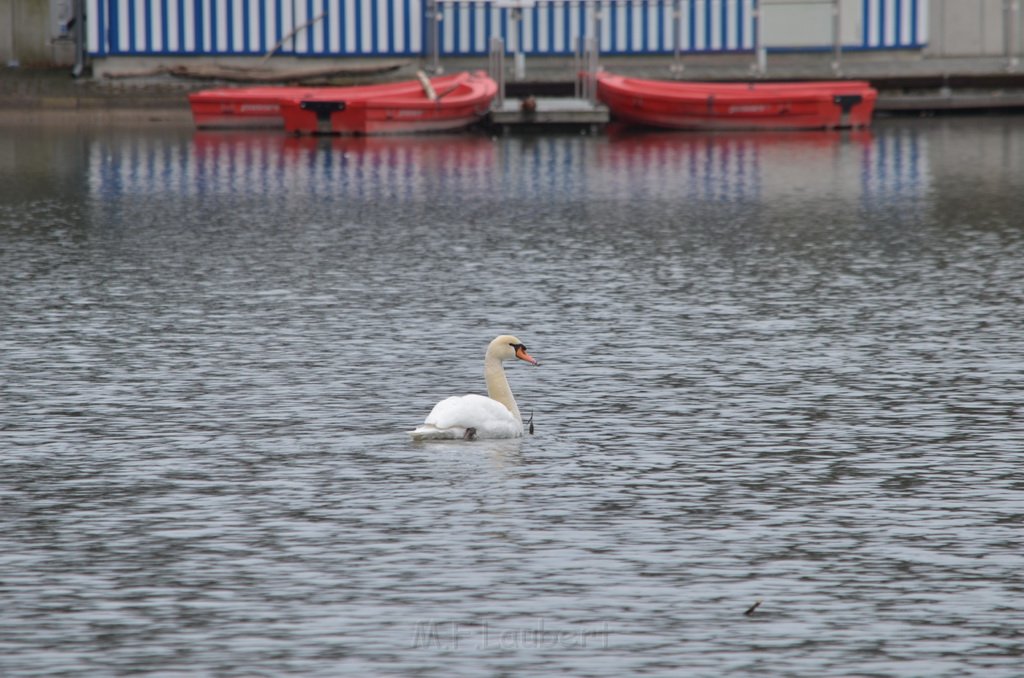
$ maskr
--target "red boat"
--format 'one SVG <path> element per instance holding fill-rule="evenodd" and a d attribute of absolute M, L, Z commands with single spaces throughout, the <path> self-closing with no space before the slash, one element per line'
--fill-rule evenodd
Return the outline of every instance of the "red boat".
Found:
<path fill-rule="evenodd" d="M 324 89 L 304 96 L 292 97 L 280 102 L 286 130 L 299 134 L 346 134 L 365 135 L 400 134 L 454 130 L 469 126 L 486 115 L 497 92 L 497 83 L 483 72 L 457 74 L 412 82 L 407 88 L 377 89 L 372 86 L 364 88 L 350 88 L 346 91 Z"/>
<path fill-rule="evenodd" d="M 294 87 L 274 86 L 212 89 L 189 94 L 189 99 L 194 121 L 198 128 L 227 128 L 284 127 L 294 132 L 328 132 L 358 134 L 374 134 L 444 130 L 466 126 L 486 114 L 497 89 L 495 82 L 482 74 L 464 72 L 429 79 L 349 87 Z M 328 124 L 335 129 L 321 129 L 319 119 L 326 108 Z M 376 118 L 381 117 L 388 123 L 389 115 L 394 124 L 379 124 Z M 343 117 L 337 114 L 343 110 L 349 110 Z M 468 100 L 472 103 L 467 112 L 465 105 Z M 431 92 L 437 101 L 430 101 Z"/>
<path fill-rule="evenodd" d="M 596 75 L 598 98 L 608 107 L 612 117 L 625 122 L 663 128 L 717 130 L 752 129 L 824 129 L 867 127 L 870 123 L 878 93 L 866 81 L 830 81 L 763 83 L 723 83 L 659 81 L 630 78 L 603 72 Z"/>
<path fill-rule="evenodd" d="M 259 86 L 255 87 L 209 89 L 189 94 L 189 100 L 196 127 L 201 129 L 214 128 L 238 128 L 283 127 L 284 122 L 279 105 L 283 99 L 307 96 L 322 88 L 310 87 Z"/>

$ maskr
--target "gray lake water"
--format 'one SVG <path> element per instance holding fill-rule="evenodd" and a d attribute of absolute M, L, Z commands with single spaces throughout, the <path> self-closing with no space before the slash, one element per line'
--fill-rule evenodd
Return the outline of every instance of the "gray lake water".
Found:
<path fill-rule="evenodd" d="M 626 134 L 490 138 L 476 135 L 374 140 L 294 139 L 279 133 L 200 134 L 187 129 L 27 126 L 0 133 L 0 675 L 522 675 L 1019 676 L 1024 668 L 1024 117 L 968 119 L 882 120 L 867 134 Z M 543 364 L 507 366 L 523 414 L 534 413 L 535 434 L 521 440 L 415 444 L 405 436 L 443 396 L 483 391 L 482 356 L 490 338 L 515 332 Z"/>

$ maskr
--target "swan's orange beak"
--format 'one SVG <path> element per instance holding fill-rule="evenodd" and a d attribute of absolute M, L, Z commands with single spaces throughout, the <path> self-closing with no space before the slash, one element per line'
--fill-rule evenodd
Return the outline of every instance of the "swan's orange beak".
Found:
<path fill-rule="evenodd" d="M 516 347 L 515 353 L 516 357 L 535 366 L 539 366 L 539 361 L 534 358 L 527 353 L 525 347 L 521 346 Z"/>

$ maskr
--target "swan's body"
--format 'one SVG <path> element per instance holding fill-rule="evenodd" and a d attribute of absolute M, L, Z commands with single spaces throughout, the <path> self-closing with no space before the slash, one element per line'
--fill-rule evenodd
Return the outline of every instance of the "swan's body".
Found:
<path fill-rule="evenodd" d="M 522 419 L 508 383 L 502 364 L 504 360 L 517 358 L 534 365 L 540 364 L 527 353 L 524 344 L 512 335 L 503 335 L 496 338 L 489 344 L 484 361 L 484 372 L 488 393 L 487 397 L 474 394 L 450 397 L 436 404 L 423 423 L 409 434 L 415 440 L 443 439 L 514 438 L 523 436 Z"/>

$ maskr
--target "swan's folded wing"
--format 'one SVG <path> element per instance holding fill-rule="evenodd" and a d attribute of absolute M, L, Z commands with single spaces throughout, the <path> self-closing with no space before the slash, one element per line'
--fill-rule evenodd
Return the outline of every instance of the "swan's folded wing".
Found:
<path fill-rule="evenodd" d="M 514 417 L 504 405 L 488 397 L 474 394 L 450 397 L 437 403 L 424 422 L 440 429 L 459 428 L 486 428 L 496 423 L 507 423 L 514 422 Z"/>
<path fill-rule="evenodd" d="M 473 438 L 513 438 L 522 436 L 522 424 L 504 405 L 490 398 L 478 395 L 468 395 L 459 397 L 450 397 L 438 403 L 429 414 L 423 424 L 409 433 L 414 440 L 463 438 L 469 429 L 473 429 Z"/>

